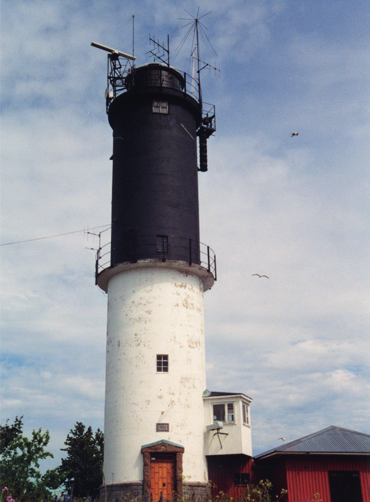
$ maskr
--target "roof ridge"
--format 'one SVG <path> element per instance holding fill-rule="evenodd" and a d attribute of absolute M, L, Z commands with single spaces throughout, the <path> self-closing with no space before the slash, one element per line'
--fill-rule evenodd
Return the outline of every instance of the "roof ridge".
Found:
<path fill-rule="evenodd" d="M 361 435 L 368 437 L 370 437 L 370 435 L 368 434 L 349 429 L 337 426 L 332 425 L 318 431 L 302 437 L 285 444 L 278 448 L 281 449 L 288 445 L 293 446 L 293 445 L 303 441 L 317 436 L 334 429 L 344 431 Z"/>
<path fill-rule="evenodd" d="M 331 426 L 327 428 L 328 429 L 336 429 L 344 431 L 361 435 L 368 437 L 370 437 L 370 434 L 364 433 L 365 432 L 356 431 L 352 429 L 345 428 L 338 426 Z M 327 429 L 325 429 L 322 430 L 318 432 L 323 432 L 323 431 Z"/>
<path fill-rule="evenodd" d="M 294 440 L 282 445 L 269 450 L 256 456 L 256 458 L 269 455 L 275 453 L 290 453 L 306 451 L 321 453 L 325 451 L 334 453 L 335 451 L 340 452 L 352 452 L 356 451 L 356 448 L 360 448 L 358 452 L 362 451 L 363 453 L 368 452 L 368 441 L 370 435 L 368 434 L 333 425 Z M 329 445 L 333 443 L 338 445 L 338 450 L 332 449 Z M 332 431 L 338 433 L 334 435 L 329 433 Z M 360 439 L 361 437 L 365 439 Z"/>

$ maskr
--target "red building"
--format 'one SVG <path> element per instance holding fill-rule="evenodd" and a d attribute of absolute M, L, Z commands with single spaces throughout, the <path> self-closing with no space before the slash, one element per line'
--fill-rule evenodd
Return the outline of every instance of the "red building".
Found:
<path fill-rule="evenodd" d="M 252 471 L 253 461 L 250 456 L 237 454 L 235 455 L 212 456 L 207 457 L 208 471 L 208 476 L 212 486 L 212 498 L 214 498 L 222 492 L 230 498 L 237 499 L 242 498 L 242 497 L 247 485 L 252 481 Z"/>
<path fill-rule="evenodd" d="M 370 435 L 334 426 L 325 429 L 291 442 L 282 445 L 259 455 L 254 458 L 254 471 L 257 479 L 268 479 L 272 481 L 276 495 L 283 488 L 288 489 L 287 502 L 310 502 L 315 499 L 315 494 L 321 495 L 317 500 L 324 502 L 370 502 L 369 488 L 370 446 Z"/>

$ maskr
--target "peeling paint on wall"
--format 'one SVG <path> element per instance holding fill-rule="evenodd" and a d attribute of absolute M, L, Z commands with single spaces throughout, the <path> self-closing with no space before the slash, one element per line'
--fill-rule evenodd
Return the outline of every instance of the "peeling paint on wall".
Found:
<path fill-rule="evenodd" d="M 109 451 L 110 464 L 106 465 L 107 472 L 114 472 L 115 482 L 123 482 L 127 479 L 142 479 L 142 457 L 138 455 L 136 463 L 132 461 L 143 444 L 148 444 L 162 438 L 184 446 L 186 451 L 184 458 L 184 475 L 195 481 L 199 481 L 199 471 L 204 475 L 203 428 L 204 416 L 202 394 L 205 388 L 205 362 L 203 304 L 203 293 L 202 282 L 198 277 L 181 273 L 174 269 L 133 270 L 111 277 L 108 289 L 109 319 L 107 339 L 107 379 L 106 413 L 107 422 L 114 425 L 105 434 L 106 447 Z M 156 373 L 156 354 L 169 354 L 169 373 Z M 169 432 L 156 432 L 156 425 L 159 421 L 171 424 Z M 113 345 L 116 350 L 108 350 Z"/>

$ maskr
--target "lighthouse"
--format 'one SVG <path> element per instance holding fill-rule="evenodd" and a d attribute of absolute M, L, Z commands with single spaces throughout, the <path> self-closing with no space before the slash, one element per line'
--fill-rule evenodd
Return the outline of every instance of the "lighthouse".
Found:
<path fill-rule="evenodd" d="M 207 170 L 207 139 L 215 130 L 215 111 L 212 105 L 205 107 L 201 94 L 199 75 L 197 80 L 160 61 L 135 67 L 133 56 L 93 43 L 108 52 L 108 79 L 106 97 L 108 120 L 113 132 L 112 220 L 110 242 L 99 246 L 96 264 L 96 284 L 107 293 L 108 308 L 107 316 L 104 471 L 103 493 L 108 493 L 110 498 L 121 496 L 148 497 L 155 501 L 185 495 L 198 497 L 206 494 L 208 477 L 204 443 L 204 395 L 206 385 L 203 294 L 212 287 L 216 279 L 216 258 L 211 248 L 200 241 L 199 226 L 198 174 Z"/>

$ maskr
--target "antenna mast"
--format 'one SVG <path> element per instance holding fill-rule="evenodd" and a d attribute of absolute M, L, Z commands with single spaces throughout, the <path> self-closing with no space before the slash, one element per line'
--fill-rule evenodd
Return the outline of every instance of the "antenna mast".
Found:
<path fill-rule="evenodd" d="M 191 19 L 182 19 L 189 22 L 184 26 L 190 26 L 189 30 L 180 44 L 178 50 L 184 43 L 191 32 L 193 33 L 193 42 L 194 46 L 191 53 L 192 61 L 192 79 L 198 89 L 198 99 L 201 111 L 201 122 L 197 130 L 197 135 L 199 138 L 199 171 L 208 171 L 207 148 L 207 139 L 216 131 L 215 116 L 215 106 L 204 103 L 203 102 L 200 73 L 204 68 L 208 67 L 218 71 L 218 69 L 201 60 L 200 51 L 199 32 L 208 41 L 214 52 L 215 52 L 205 32 L 205 28 L 200 21 L 201 18 L 211 13 L 209 12 L 200 17 L 199 16 L 199 7 L 195 17 L 185 10 L 191 17 Z M 197 78 L 195 78 L 194 71 L 194 56 L 196 53 L 197 65 Z M 201 68 L 201 62 L 203 66 Z"/>
<path fill-rule="evenodd" d="M 198 69 L 197 74 L 198 72 L 198 86 L 199 100 L 201 107 L 202 105 L 202 96 L 201 89 L 200 68 L 200 57 L 199 36 L 199 19 L 198 16 L 195 20 L 196 41 L 197 55 Z M 199 8 L 198 11 L 199 13 Z"/>

